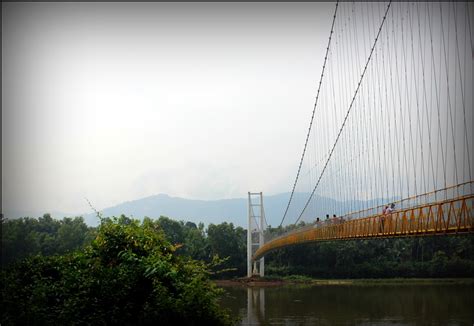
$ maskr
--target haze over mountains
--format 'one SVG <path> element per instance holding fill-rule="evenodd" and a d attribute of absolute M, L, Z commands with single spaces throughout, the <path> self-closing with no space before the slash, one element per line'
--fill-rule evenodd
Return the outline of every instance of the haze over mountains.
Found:
<path fill-rule="evenodd" d="M 248 207 L 247 198 L 240 198 L 216 200 L 197 200 L 174 197 L 164 194 L 159 194 L 135 200 L 124 202 L 117 205 L 100 210 L 100 212 L 104 217 L 125 215 L 131 217 L 141 219 L 146 216 L 153 218 L 158 218 L 163 215 L 176 220 L 190 221 L 196 223 L 202 222 L 207 225 L 211 223 L 218 224 L 223 222 L 227 222 L 246 228 L 247 222 Z M 282 193 L 263 197 L 264 206 L 267 223 L 272 226 L 278 226 L 286 208 L 290 193 Z M 94 212 L 89 212 L 81 214 L 70 214 L 59 212 L 50 212 L 53 217 L 57 218 L 61 218 L 65 216 L 83 216 L 85 221 L 89 225 L 94 226 L 98 225 L 99 220 Z M 350 203 L 346 202 L 338 202 L 331 198 L 319 197 L 318 202 L 324 204 L 320 206 L 330 207 L 336 203 L 340 207 L 349 207 Z M 8 218 L 15 218 L 24 216 L 35 217 L 42 216 L 44 212 L 18 212 L 4 215 Z M 368 202 L 362 201 L 352 202 L 352 207 L 356 210 L 363 207 L 371 207 L 376 205 L 376 199 Z M 294 200 L 305 200 L 310 195 L 307 193 L 295 193 Z M 331 213 L 321 209 L 315 211 L 315 216 L 324 216 Z"/>
<path fill-rule="evenodd" d="M 197 200 L 174 197 L 164 194 L 160 194 L 126 202 L 101 210 L 102 216 L 118 216 L 122 214 L 140 219 L 146 216 L 154 218 L 158 218 L 162 215 L 178 220 L 192 221 L 196 224 L 200 222 L 207 224 L 211 223 L 218 224 L 224 222 L 231 222 L 235 225 L 244 227 L 247 223 L 247 198 L 242 198 L 215 200 Z M 272 225 L 276 224 L 278 219 L 281 219 L 289 197 L 288 193 L 269 196 L 264 196 L 264 202 L 265 212 L 268 223 Z M 83 215 L 87 224 L 93 225 L 97 225 L 97 218 L 95 213 Z"/>

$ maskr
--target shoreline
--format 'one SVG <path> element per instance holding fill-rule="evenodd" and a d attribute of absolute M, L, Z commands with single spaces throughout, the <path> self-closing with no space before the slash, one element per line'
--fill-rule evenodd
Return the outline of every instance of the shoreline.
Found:
<path fill-rule="evenodd" d="M 217 285 L 223 287 L 274 287 L 295 285 L 302 286 L 342 286 L 386 286 L 425 285 L 474 285 L 474 278 L 396 278 L 374 279 L 318 279 L 291 277 L 285 278 L 267 278 L 254 277 L 250 278 L 241 278 L 225 280 L 212 280 Z"/>

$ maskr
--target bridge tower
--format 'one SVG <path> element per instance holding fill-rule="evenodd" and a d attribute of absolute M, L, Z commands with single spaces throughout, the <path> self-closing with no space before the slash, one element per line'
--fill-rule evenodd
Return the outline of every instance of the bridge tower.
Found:
<path fill-rule="evenodd" d="M 266 226 L 262 192 L 256 193 L 248 192 L 248 220 L 247 243 L 247 276 L 250 277 L 253 275 L 258 274 L 262 277 L 264 276 L 264 258 L 259 259 L 258 270 L 257 267 L 257 261 L 252 263 L 252 257 L 257 249 L 263 246 L 264 242 L 264 231 Z"/>

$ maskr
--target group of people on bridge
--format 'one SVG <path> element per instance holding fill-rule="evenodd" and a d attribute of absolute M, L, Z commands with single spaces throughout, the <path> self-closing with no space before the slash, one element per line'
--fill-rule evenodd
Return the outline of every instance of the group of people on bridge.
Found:
<path fill-rule="evenodd" d="M 384 215 L 388 215 L 392 213 L 395 209 L 395 204 L 393 203 L 389 205 L 391 206 L 386 205 L 383 209 L 382 211 L 382 215 L 380 217 L 380 232 L 383 233 L 384 229 L 384 225 L 385 219 Z"/>
<path fill-rule="evenodd" d="M 316 228 L 324 226 L 335 225 L 341 224 L 345 222 L 344 218 L 342 217 L 337 217 L 335 213 L 331 219 L 328 213 L 324 221 L 318 217 L 316 219 L 314 223 L 314 225 Z M 381 227 L 383 230 L 384 219 L 384 215 L 387 215 L 392 213 L 395 209 L 395 205 L 396 204 L 392 203 L 389 205 L 384 206 L 383 210 L 382 211 L 382 215 L 380 216 L 381 222 Z"/>
<path fill-rule="evenodd" d="M 382 215 L 384 215 L 389 214 L 393 212 L 395 208 L 395 204 L 393 202 L 390 206 L 386 205 L 383 209 L 382 211 Z"/>
<path fill-rule="evenodd" d="M 321 218 L 317 217 L 315 223 L 315 227 L 319 227 L 324 226 L 341 224 L 344 223 L 344 219 L 345 218 L 341 217 L 338 218 L 335 213 L 331 219 L 328 213 L 326 216 L 326 220 L 325 221 L 319 219 Z"/>

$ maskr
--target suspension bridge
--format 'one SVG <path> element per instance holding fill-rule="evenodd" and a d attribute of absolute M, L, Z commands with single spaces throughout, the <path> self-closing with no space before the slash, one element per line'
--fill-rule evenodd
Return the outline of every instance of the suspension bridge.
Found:
<path fill-rule="evenodd" d="M 373 3 L 336 2 L 322 68 L 316 88 L 316 97 L 290 197 L 278 227 L 270 227 L 266 220 L 262 193 L 249 193 L 249 223 L 247 245 L 248 276 L 257 273 L 264 276 L 264 256 L 270 251 L 293 245 L 321 241 L 397 237 L 465 234 L 474 232 L 473 217 L 474 190 L 473 167 L 474 120 L 473 99 L 474 88 L 473 5 L 466 2 L 434 3 L 406 2 Z"/>

